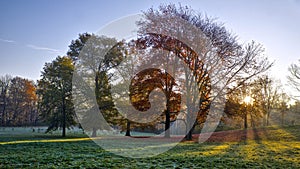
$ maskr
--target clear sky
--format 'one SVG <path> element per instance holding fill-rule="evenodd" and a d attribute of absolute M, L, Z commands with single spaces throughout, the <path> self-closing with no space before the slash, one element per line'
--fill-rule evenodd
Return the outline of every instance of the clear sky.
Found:
<path fill-rule="evenodd" d="M 300 58 L 300 0 L 253 0 L 249 1 L 243 0 L 198 0 L 168 1 L 154 1 L 130 0 L 116 1 L 112 0 L 108 1 L 89 0 L 85 1 L 73 0 L 28 0 L 24 1 L 18 0 L 4 0 L 0 2 L 0 18 L 1 22 L 0 31 L 0 75 L 10 74 L 14 76 L 20 76 L 35 80 L 39 79 L 40 73 L 45 63 L 51 61 L 58 55 L 64 55 L 67 51 L 71 40 L 77 38 L 79 33 L 90 32 L 96 32 L 106 24 L 121 17 L 133 14 L 139 13 L 146 10 L 151 7 L 156 7 L 162 3 L 167 3 L 171 2 L 176 4 L 179 2 L 183 5 L 191 6 L 195 10 L 217 18 L 219 22 L 224 22 L 229 31 L 233 32 L 238 36 L 241 43 L 245 43 L 254 40 L 264 45 L 267 54 L 271 60 L 275 60 L 275 65 L 270 72 L 271 75 L 281 80 L 285 85 L 288 66 Z"/>

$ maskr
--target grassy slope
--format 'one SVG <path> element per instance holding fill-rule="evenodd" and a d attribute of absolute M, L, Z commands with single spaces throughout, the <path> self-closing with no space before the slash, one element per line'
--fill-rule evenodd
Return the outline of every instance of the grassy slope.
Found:
<path fill-rule="evenodd" d="M 169 151 L 160 155 L 151 158 L 137 159 L 124 158 L 105 151 L 99 147 L 94 142 L 85 139 L 71 138 L 73 142 L 68 142 L 52 136 L 38 135 L 27 136 L 21 135 L 14 136 L 2 134 L 0 137 L 0 168 L 96 168 L 199 168 L 213 168 L 211 167 L 220 168 L 300 168 L 300 126 L 295 126 L 282 128 L 272 127 L 264 129 L 241 131 L 216 132 L 209 141 L 203 144 L 188 142 L 181 143 Z M 40 141 L 28 143 L 4 144 L 15 140 L 43 140 L 47 142 Z M 62 142 L 48 142 L 54 140 Z"/>

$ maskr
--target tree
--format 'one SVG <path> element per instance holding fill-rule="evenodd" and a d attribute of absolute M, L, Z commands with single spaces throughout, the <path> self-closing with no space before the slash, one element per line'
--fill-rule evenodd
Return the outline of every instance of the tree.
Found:
<path fill-rule="evenodd" d="M 299 63 L 297 64 L 291 64 L 289 68 L 288 69 L 289 73 L 290 71 L 290 75 L 287 77 L 290 85 L 296 90 L 299 92 L 300 92 L 300 64 L 300 60 L 298 60 Z"/>
<path fill-rule="evenodd" d="M 271 78 L 267 75 L 262 75 L 257 77 L 251 81 L 231 91 L 227 96 L 227 101 L 225 110 L 225 114 L 230 118 L 238 117 L 240 118 L 244 117 L 245 129 L 247 125 L 248 127 L 247 112 L 250 117 L 251 127 L 256 127 L 260 125 L 265 126 L 269 126 L 270 122 L 271 113 L 278 111 L 281 113 L 281 121 L 283 124 L 284 115 L 288 109 L 287 103 L 289 99 L 282 89 L 280 83 L 274 79 Z M 243 101 L 245 97 L 251 98 L 251 104 L 246 105 Z"/>
<path fill-rule="evenodd" d="M 6 126 L 7 124 L 7 113 L 8 97 L 8 88 L 9 88 L 12 77 L 9 75 L 4 75 L 6 76 L 2 76 L 0 80 L 0 84 L 1 90 L 0 97 L 1 101 L 0 99 L 1 116 L 1 126 Z"/>
<path fill-rule="evenodd" d="M 295 104 L 290 105 L 288 113 L 291 115 L 285 117 L 285 119 L 287 119 L 289 118 L 290 120 L 288 122 L 292 125 L 294 125 L 298 123 L 299 125 L 299 120 L 297 119 L 300 119 L 299 116 L 300 118 L 300 101 L 297 100 L 293 103 Z M 286 121 L 288 120 L 284 120 Z"/>
<path fill-rule="evenodd" d="M 37 123 L 38 116 L 36 107 L 37 103 L 36 89 L 33 82 L 23 78 L 18 77 L 14 77 L 11 81 L 11 83 L 9 87 L 8 98 L 8 105 L 7 109 L 9 114 L 9 120 L 7 125 L 20 126 L 31 125 L 35 125 L 36 121 Z"/>
<path fill-rule="evenodd" d="M 120 119 L 118 116 L 118 112 L 112 100 L 110 83 L 112 74 L 108 72 L 119 64 L 123 57 L 123 42 L 119 42 L 115 39 L 102 36 L 98 36 L 93 34 L 83 33 L 85 34 L 80 34 L 78 39 L 72 41 L 67 54 L 71 57 L 75 65 L 75 74 L 77 78 L 75 78 L 75 84 L 78 93 L 83 92 L 90 91 L 88 95 L 84 94 L 88 99 L 92 102 L 93 98 L 91 97 L 94 93 L 96 97 L 96 103 L 98 108 L 96 108 L 94 102 L 87 106 L 86 104 L 81 106 L 86 106 L 85 110 L 81 109 L 80 117 L 83 127 L 87 130 L 92 129 L 92 136 L 96 136 L 96 131 L 99 129 L 107 129 L 103 123 L 106 123 L 100 120 L 101 116 L 98 111 L 100 111 L 105 120 L 112 125 L 118 123 Z M 91 88 L 82 89 L 84 86 L 94 86 Z M 79 81 L 83 84 L 79 86 Z M 78 103 L 77 107 L 81 107 Z M 87 101 L 85 99 L 82 103 Z"/>
<path fill-rule="evenodd" d="M 280 92 L 280 86 L 276 84 L 274 80 L 265 75 L 265 76 L 258 77 L 253 83 L 253 93 L 255 97 L 256 107 L 259 107 L 259 110 L 262 112 L 263 116 L 263 124 L 264 126 L 268 126 L 269 124 L 269 120 L 271 111 L 277 107 L 278 107 L 277 104 L 279 104 Z"/>
<path fill-rule="evenodd" d="M 48 127 L 47 132 L 61 128 L 62 128 L 62 137 L 66 137 L 66 128 L 76 124 L 74 108 L 72 100 L 72 75 L 74 70 L 74 66 L 70 57 L 66 56 L 62 57 L 58 56 L 55 60 L 50 63 L 46 63 L 43 69 L 42 74 L 42 79 L 38 81 L 38 86 L 37 93 L 40 98 L 39 101 L 39 109 L 44 120 L 48 123 Z"/>
<path fill-rule="evenodd" d="M 134 122 L 135 119 L 132 118 L 131 115 L 134 111 L 130 105 L 131 105 L 130 97 L 130 93 L 128 90 L 128 86 L 130 86 L 131 80 L 134 76 L 134 72 L 136 71 L 135 65 L 138 63 L 137 58 L 135 54 L 135 50 L 132 46 L 133 41 L 130 41 L 128 47 L 128 56 L 126 56 L 126 59 L 123 59 L 121 64 L 115 69 L 115 73 L 114 74 L 115 78 L 113 78 L 119 82 L 115 82 L 115 85 L 113 85 L 114 99 L 116 105 L 119 109 L 118 111 L 123 114 L 124 118 L 126 118 L 125 123 L 125 124 L 120 126 L 122 131 L 126 131 L 124 136 L 131 136 L 131 129 L 135 127 L 142 126 L 139 124 Z"/>
<path fill-rule="evenodd" d="M 277 108 L 280 112 L 281 116 L 281 125 L 282 125 L 286 124 L 284 123 L 285 119 L 285 115 L 286 115 L 289 109 L 288 102 L 290 101 L 290 97 L 285 93 L 283 92 L 279 94 L 279 99 L 277 100 L 279 100 L 277 104 Z"/>
<path fill-rule="evenodd" d="M 173 77 L 165 71 L 165 72 L 161 71 L 160 69 L 156 69 L 152 68 L 153 69 L 146 69 L 138 73 L 132 80 L 130 87 L 130 97 L 132 105 L 137 109 L 142 112 L 148 110 L 152 106 L 149 101 L 149 96 L 152 91 L 157 88 L 162 90 L 166 97 L 166 109 L 163 113 L 165 116 L 165 137 L 170 138 L 170 129 L 169 131 L 171 121 L 176 119 L 176 115 L 179 114 L 180 110 L 181 96 L 180 94 L 173 91 L 173 87 L 175 88 L 177 85 Z M 150 118 L 151 116 L 143 115 L 147 118 Z M 158 100 L 161 98 L 155 98 Z"/>
<path fill-rule="evenodd" d="M 20 126 L 35 125 L 38 119 L 38 114 L 36 106 L 37 106 L 37 101 L 36 90 L 34 82 L 20 77 L 12 77 L 8 75 L 1 77 L 0 83 L 1 91 L 0 97 L 1 119 L 1 126 Z"/>
<path fill-rule="evenodd" d="M 244 101 L 243 101 L 249 91 L 249 88 L 247 88 L 251 85 L 248 83 L 244 83 L 246 84 L 240 85 L 240 87 L 236 88 L 230 92 L 226 95 L 226 102 L 224 112 L 224 116 L 225 116 L 231 119 L 230 125 L 235 124 L 233 125 L 240 127 L 241 129 L 243 125 L 245 129 L 248 127 L 248 118 L 247 120 L 248 113 L 247 106 Z M 243 122 L 243 124 L 240 123 Z"/>
<path fill-rule="evenodd" d="M 191 126 L 186 138 L 190 141 L 194 129 L 196 125 L 205 122 L 212 102 L 216 102 L 218 97 L 227 93 L 224 90 L 229 86 L 233 86 L 237 87 L 251 78 L 269 69 L 271 65 L 266 58 L 262 56 L 264 51 L 261 45 L 254 42 L 249 43 L 244 47 L 237 42 L 236 37 L 228 32 L 222 24 L 216 22 L 212 19 L 208 18 L 196 13 L 188 7 L 184 6 L 177 7 L 173 4 L 169 5 L 161 5 L 158 10 L 151 8 L 144 13 L 144 20 L 138 22 L 139 30 L 139 37 L 137 41 L 137 48 L 153 52 L 151 49 L 161 49 L 175 55 L 186 64 L 186 69 L 183 70 L 186 76 L 185 82 L 187 87 L 184 92 L 186 92 L 185 104 L 187 104 L 186 115 L 187 124 Z M 153 60 L 162 59 L 167 55 L 151 55 Z M 219 117 L 221 114 L 210 114 L 209 119 L 213 124 L 213 119 Z M 194 118 L 196 113 L 197 124 L 193 120 L 188 120 Z M 212 89 L 215 90 L 213 96 L 211 93 Z M 147 62 L 151 60 L 151 58 Z"/>

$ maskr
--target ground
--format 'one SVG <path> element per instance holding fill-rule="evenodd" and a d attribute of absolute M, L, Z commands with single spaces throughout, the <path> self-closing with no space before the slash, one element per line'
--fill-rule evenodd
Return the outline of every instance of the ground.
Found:
<path fill-rule="evenodd" d="M 0 168 L 300 168 L 300 126 L 291 126 L 283 127 L 273 126 L 265 128 L 244 130 L 225 131 L 213 133 L 206 143 L 200 144 L 197 143 L 197 135 L 194 136 L 194 141 L 185 141 L 180 143 L 172 149 L 164 153 L 154 157 L 137 159 L 118 156 L 104 150 L 98 146 L 88 138 L 83 135 L 71 135 L 67 138 L 62 139 L 56 136 L 41 134 L 24 135 L 24 134 L 13 135 L 0 132 Z"/>

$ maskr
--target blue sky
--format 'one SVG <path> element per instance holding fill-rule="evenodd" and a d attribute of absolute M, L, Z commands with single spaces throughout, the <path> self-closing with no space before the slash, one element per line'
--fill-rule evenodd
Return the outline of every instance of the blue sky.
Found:
<path fill-rule="evenodd" d="M 85 1 L 73 0 L 26 0 L 26 1 L 14 0 L 6 1 L 0 1 L 0 16 L 1 20 L 0 35 L 0 76 L 6 74 L 16 75 L 35 80 L 39 79 L 40 73 L 45 63 L 51 61 L 58 55 L 64 55 L 67 51 L 71 40 L 77 38 L 79 33 L 88 32 L 96 32 L 107 23 L 127 15 L 139 13 L 146 10 L 151 7 L 156 7 L 161 3 L 179 3 L 191 6 L 194 10 L 202 12 L 210 16 L 218 18 L 218 21 L 224 22 L 229 31 L 233 32 L 238 36 L 241 43 L 245 43 L 254 40 L 263 44 L 266 49 L 266 53 L 270 58 L 270 60 L 276 60 L 275 65 L 269 73 L 282 81 L 284 85 L 286 82 L 285 78 L 288 73 L 287 69 L 290 64 L 300 59 L 300 0 L 253 0 L 249 1 L 239 0 L 230 0 L 226 1 L 218 0 L 204 0 L 164 1 L 143 1 L 139 0 L 111 1 L 96 1 L 89 0 Z"/>

